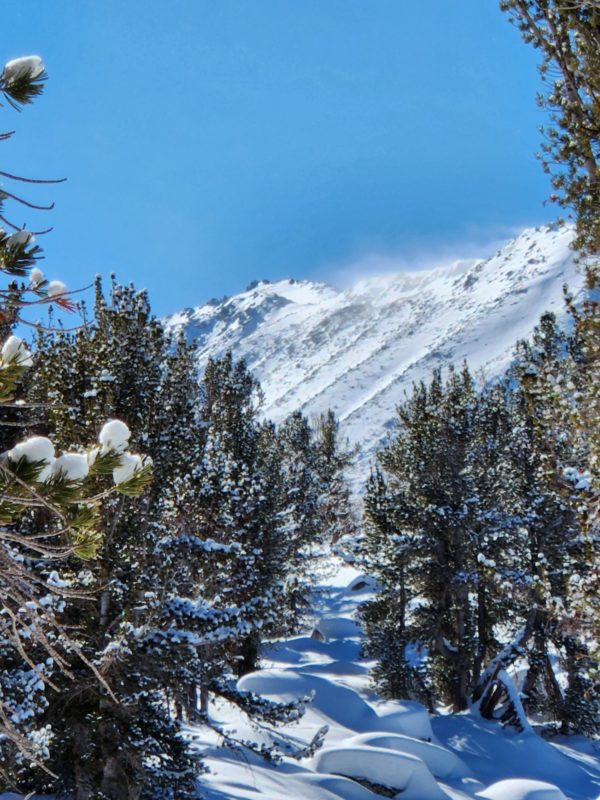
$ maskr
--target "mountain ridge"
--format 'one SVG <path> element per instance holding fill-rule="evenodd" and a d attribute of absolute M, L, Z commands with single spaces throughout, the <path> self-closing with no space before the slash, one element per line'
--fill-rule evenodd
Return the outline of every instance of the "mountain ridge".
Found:
<path fill-rule="evenodd" d="M 550 225 L 524 231 L 489 258 L 460 260 L 437 268 L 363 278 L 350 288 L 340 290 L 326 283 L 308 280 L 253 281 L 244 292 L 174 314 L 164 321 L 171 330 L 184 330 L 188 339 L 196 339 L 199 366 L 231 349 L 236 357 L 243 357 L 262 385 L 264 396 L 263 414 L 277 422 L 298 408 L 308 415 L 332 408 L 340 419 L 343 434 L 360 447 L 354 478 L 356 488 L 364 478 L 368 464 L 392 427 L 396 407 L 414 381 L 426 378 L 435 367 L 467 360 L 472 370 L 482 370 L 491 379 L 509 365 L 516 342 L 529 335 L 545 309 L 564 316 L 563 283 L 578 293 L 584 281 L 576 266 L 576 255 L 571 249 L 572 229 L 567 226 Z"/>

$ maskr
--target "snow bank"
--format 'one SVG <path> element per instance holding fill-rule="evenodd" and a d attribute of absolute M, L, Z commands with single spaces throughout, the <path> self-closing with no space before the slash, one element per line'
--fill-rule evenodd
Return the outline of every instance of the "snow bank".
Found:
<path fill-rule="evenodd" d="M 238 683 L 238 688 L 244 691 L 251 691 L 273 699 L 289 701 L 312 693 L 314 696 L 310 706 L 312 710 L 318 712 L 325 722 L 337 724 L 357 733 L 377 731 L 388 733 L 398 733 L 420 739 L 431 740 L 433 736 L 428 714 L 425 708 L 416 702 L 403 701 L 385 704 L 385 708 L 394 710 L 381 715 L 357 692 L 346 686 L 316 675 L 294 673 L 288 670 L 269 669 L 244 676 Z"/>
<path fill-rule="evenodd" d="M 429 714 L 424 706 L 416 702 L 404 701 L 391 701 L 386 704 L 387 712 L 378 714 L 378 726 L 374 730 L 401 734 L 426 741 L 432 741 L 433 733 Z"/>
<path fill-rule="evenodd" d="M 373 783 L 397 790 L 402 793 L 402 800 L 447 800 L 447 796 L 441 789 L 421 759 L 414 756 L 382 748 L 356 745 L 345 747 L 325 749 L 315 756 L 314 765 L 317 772 L 335 774 L 364 779 Z"/>
<path fill-rule="evenodd" d="M 354 620 L 341 617 L 333 617 L 328 619 L 321 619 L 315 626 L 315 630 L 319 632 L 323 637 L 322 641 L 328 641 L 335 639 L 356 638 L 359 634 L 359 628 Z"/>
<path fill-rule="evenodd" d="M 362 747 L 366 746 L 386 749 L 411 755 L 419 758 L 423 761 L 434 776 L 441 779 L 460 778 L 468 775 L 469 771 L 465 764 L 451 751 L 436 744 L 400 734 L 390 734 L 370 733 L 356 736 L 348 741 L 348 746 Z"/>
<path fill-rule="evenodd" d="M 306 635 L 272 642 L 264 649 L 265 669 L 242 677 L 237 686 L 281 702 L 315 693 L 304 717 L 292 726 L 279 730 L 256 729 L 236 708 L 215 700 L 211 705 L 211 718 L 224 730 L 231 731 L 237 739 L 253 739 L 266 746 L 283 743 L 301 750 L 325 723 L 329 726 L 324 749 L 311 758 L 297 761 L 287 757 L 278 765 L 263 761 L 254 753 L 227 748 L 201 744 L 197 747 L 210 771 L 199 779 L 201 794 L 207 800 L 377 800 L 383 796 L 356 781 L 360 778 L 395 790 L 395 800 L 561 800 L 599 800 L 600 764 L 593 745 L 580 737 L 561 738 L 551 743 L 533 733 L 519 734 L 471 713 L 430 716 L 422 705 L 409 701 L 385 701 L 373 695 L 368 678 L 369 663 L 360 658 L 360 637 L 351 620 L 368 587 L 354 588 L 364 578 L 353 568 L 344 567 L 327 578 L 316 599 L 317 628 L 327 630 L 328 641 L 319 641 Z M 194 737 L 206 739 L 206 729 L 197 728 Z"/>
<path fill-rule="evenodd" d="M 486 800 L 567 800 L 562 791 L 552 784 L 532 780 L 522 779 L 508 779 L 493 784 L 483 791 L 476 794 L 476 797 L 483 798 Z"/>
<path fill-rule="evenodd" d="M 269 698 L 286 701 L 293 700 L 311 693 L 314 695 L 310 707 L 313 712 L 318 712 L 323 721 L 345 727 L 353 731 L 361 732 L 371 730 L 376 722 L 377 716 L 367 702 L 351 689 L 342 685 L 333 683 L 325 678 L 282 670 L 269 669 L 245 675 L 238 683 L 238 688 L 244 691 L 251 691 Z"/>

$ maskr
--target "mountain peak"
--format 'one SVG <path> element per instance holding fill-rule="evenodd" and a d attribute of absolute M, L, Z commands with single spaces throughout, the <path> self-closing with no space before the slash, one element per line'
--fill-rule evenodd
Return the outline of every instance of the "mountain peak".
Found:
<path fill-rule="evenodd" d="M 467 360 L 472 368 L 492 377 L 509 365 L 516 341 L 529 335 L 545 309 L 564 314 L 562 288 L 565 281 L 576 291 L 582 283 L 570 245 L 573 230 L 566 226 L 546 226 L 525 230 L 487 260 L 466 259 L 431 269 L 368 277 L 342 292 L 325 283 L 308 280 L 255 281 L 239 294 L 176 314 L 166 320 L 167 326 L 185 330 L 190 339 L 196 339 L 199 365 L 231 348 L 237 357 L 243 357 L 262 384 L 265 397 L 264 414 L 278 422 L 297 408 L 308 414 L 333 408 L 351 442 L 361 444 L 361 460 L 370 459 L 393 423 L 395 408 L 414 381 L 428 377 L 434 367 Z"/>

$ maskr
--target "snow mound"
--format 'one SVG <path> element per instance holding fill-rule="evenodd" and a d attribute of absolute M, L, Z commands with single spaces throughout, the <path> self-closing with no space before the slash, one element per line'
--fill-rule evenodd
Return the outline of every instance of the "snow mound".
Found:
<path fill-rule="evenodd" d="M 317 772 L 335 774 L 365 780 L 391 789 L 398 790 L 398 794 L 402 793 L 402 800 L 447 800 L 447 796 L 441 789 L 421 759 L 414 756 L 382 748 L 354 744 L 341 748 L 329 748 L 318 753 L 314 760 L 314 765 Z"/>
<path fill-rule="evenodd" d="M 334 639 L 339 639 L 352 638 L 358 636 L 358 627 L 355 621 L 341 617 L 335 617 L 328 619 L 321 619 L 314 629 L 321 634 L 323 641 L 328 641 Z"/>
<path fill-rule="evenodd" d="M 356 691 L 349 687 L 325 677 L 286 670 L 268 669 L 246 675 L 238 681 L 238 688 L 243 691 L 250 691 L 271 699 L 288 702 L 309 695 L 313 697 L 310 706 L 311 712 L 321 718 L 324 723 L 337 725 L 356 732 L 368 732 L 377 731 L 399 733 L 412 737 L 430 740 L 433 736 L 428 714 L 425 708 L 417 703 L 410 702 L 394 703 L 394 711 L 380 715 L 374 707 Z"/>
<path fill-rule="evenodd" d="M 362 747 L 366 746 L 391 750 L 417 757 L 423 761 L 433 775 L 437 778 L 444 779 L 465 777 L 469 775 L 469 771 L 464 763 L 452 752 L 445 748 L 433 743 L 401 734 L 389 734 L 371 733 L 356 736 L 349 740 L 348 746 L 357 747 Z"/>
<path fill-rule="evenodd" d="M 486 800 L 567 800 L 563 792 L 554 785 L 533 780 L 519 779 L 510 779 L 497 782 L 481 792 L 477 793 L 476 797 L 483 798 Z"/>
<path fill-rule="evenodd" d="M 190 735 L 209 771 L 198 780 L 203 800 L 377 800 L 383 797 L 407 800 L 599 800 L 600 760 L 593 744 L 579 737 L 563 737 L 551 743 L 533 733 L 519 734 L 471 713 L 431 716 L 418 702 L 384 700 L 373 694 L 369 678 L 369 664 L 360 657 L 360 632 L 353 623 L 356 610 L 371 587 L 352 588 L 364 578 L 357 570 L 343 565 L 338 573 L 329 577 L 316 595 L 314 628 L 328 632 L 326 641 L 302 635 L 265 644 L 263 655 L 264 668 L 239 680 L 238 687 L 283 702 L 313 694 L 304 716 L 296 724 L 276 729 L 256 728 L 231 705 L 216 700 L 210 706 L 210 717 L 217 729 L 227 731 L 238 740 L 252 739 L 265 746 L 284 745 L 286 753 L 303 750 L 326 724 L 329 728 L 323 748 L 310 758 L 285 757 L 277 766 L 245 748 L 219 747 L 219 738 L 208 741 L 206 728 L 190 728 Z"/>

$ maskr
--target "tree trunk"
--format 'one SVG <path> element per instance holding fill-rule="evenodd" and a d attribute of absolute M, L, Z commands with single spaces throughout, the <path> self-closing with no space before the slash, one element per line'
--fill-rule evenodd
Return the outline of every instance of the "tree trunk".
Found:
<path fill-rule="evenodd" d="M 241 677 L 251 672 L 255 671 L 258 663 L 259 645 L 256 635 L 250 633 L 242 642 L 240 653 L 241 657 L 237 663 L 237 676 Z"/>
<path fill-rule="evenodd" d="M 209 691 L 207 686 L 203 685 L 200 688 L 200 714 L 203 718 L 207 718 L 209 709 Z"/>

